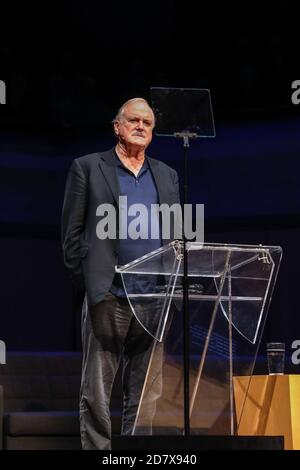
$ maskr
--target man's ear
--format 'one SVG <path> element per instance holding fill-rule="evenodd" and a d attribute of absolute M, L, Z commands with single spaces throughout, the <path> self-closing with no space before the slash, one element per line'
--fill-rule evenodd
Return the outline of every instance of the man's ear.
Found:
<path fill-rule="evenodd" d="M 115 122 L 114 123 L 114 131 L 116 136 L 120 135 L 119 134 L 119 122 L 117 121 Z"/>

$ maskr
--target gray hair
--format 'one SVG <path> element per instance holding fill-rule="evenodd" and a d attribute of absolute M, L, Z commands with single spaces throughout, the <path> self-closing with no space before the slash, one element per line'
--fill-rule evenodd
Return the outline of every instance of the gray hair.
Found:
<path fill-rule="evenodd" d="M 115 122 L 119 122 L 123 119 L 123 115 L 124 111 L 128 104 L 139 101 L 146 103 L 151 110 L 153 115 L 153 128 L 155 124 L 155 116 L 153 111 L 146 99 L 138 97 L 127 100 L 121 107 L 120 107 L 117 113 L 112 122 L 114 124 Z"/>

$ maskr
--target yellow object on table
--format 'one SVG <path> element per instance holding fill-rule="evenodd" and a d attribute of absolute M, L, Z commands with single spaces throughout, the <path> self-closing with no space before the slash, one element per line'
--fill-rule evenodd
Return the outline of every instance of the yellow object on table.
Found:
<path fill-rule="evenodd" d="M 234 393 L 238 426 L 237 435 L 283 435 L 285 443 L 285 450 L 300 450 L 300 375 L 258 375 L 252 376 L 243 409 L 243 402 L 249 382 L 249 376 L 244 376 L 234 377 Z"/>

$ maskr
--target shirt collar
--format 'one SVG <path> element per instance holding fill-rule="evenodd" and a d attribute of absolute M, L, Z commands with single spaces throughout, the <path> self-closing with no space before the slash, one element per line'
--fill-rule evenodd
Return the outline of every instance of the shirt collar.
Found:
<path fill-rule="evenodd" d="M 130 171 L 123 163 L 118 156 L 115 150 L 114 151 L 116 159 L 115 163 L 116 167 L 122 168 L 125 170 L 130 172 Z M 150 167 L 149 166 L 148 160 L 146 155 L 145 158 L 145 159 L 143 164 L 139 172 L 139 175 Z"/>

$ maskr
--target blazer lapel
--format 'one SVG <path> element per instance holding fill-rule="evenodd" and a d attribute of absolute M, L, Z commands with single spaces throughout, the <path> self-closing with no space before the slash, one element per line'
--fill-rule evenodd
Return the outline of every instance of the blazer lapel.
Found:
<path fill-rule="evenodd" d="M 118 206 L 119 204 L 119 185 L 117 176 L 114 149 L 108 151 L 100 154 L 99 167 L 102 172 L 107 183 L 109 187 Z"/>
<path fill-rule="evenodd" d="M 149 157 L 147 157 L 150 168 L 156 185 L 158 193 L 159 204 L 163 203 L 165 198 L 164 195 L 163 187 L 163 183 L 159 169 L 159 164 L 156 160 Z"/>

